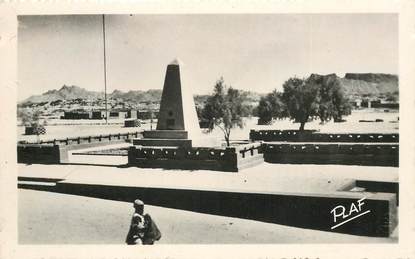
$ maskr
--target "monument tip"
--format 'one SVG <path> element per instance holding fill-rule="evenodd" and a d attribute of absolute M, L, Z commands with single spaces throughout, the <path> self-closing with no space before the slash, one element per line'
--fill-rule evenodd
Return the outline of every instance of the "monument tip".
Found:
<path fill-rule="evenodd" d="M 177 66 L 183 65 L 183 64 L 180 59 L 176 58 L 174 60 L 169 63 L 169 65 L 179 65 Z"/>

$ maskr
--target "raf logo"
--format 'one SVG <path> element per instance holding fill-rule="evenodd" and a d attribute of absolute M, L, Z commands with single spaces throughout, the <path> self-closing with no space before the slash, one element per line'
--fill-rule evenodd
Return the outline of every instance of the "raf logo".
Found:
<path fill-rule="evenodd" d="M 350 221 L 366 214 L 370 212 L 370 210 L 365 210 L 367 211 L 362 212 L 364 203 L 363 201 L 367 198 L 363 198 L 359 200 L 356 203 L 352 202 L 349 208 L 341 205 L 337 206 L 331 210 L 331 214 L 333 214 L 333 223 L 337 223 L 338 221 L 342 221 L 341 222 L 331 227 L 331 229 L 334 229 Z"/>

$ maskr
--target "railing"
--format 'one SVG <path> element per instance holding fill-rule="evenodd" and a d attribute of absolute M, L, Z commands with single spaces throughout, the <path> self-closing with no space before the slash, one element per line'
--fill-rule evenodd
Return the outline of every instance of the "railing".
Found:
<path fill-rule="evenodd" d="M 239 155 L 239 157 L 243 158 L 257 155 L 258 154 L 262 153 L 262 147 L 261 143 L 251 143 L 249 144 L 241 145 L 236 148 L 236 151 Z"/>
<path fill-rule="evenodd" d="M 18 144 L 22 144 L 26 145 L 30 144 L 39 145 L 51 144 L 56 145 L 72 145 L 89 143 L 93 143 L 107 141 L 120 140 L 127 139 L 136 138 L 142 133 L 140 132 L 131 132 L 129 133 L 119 133 L 115 134 L 97 135 L 79 137 L 67 138 L 48 140 L 41 140 L 38 142 L 33 142 L 19 141 Z"/>

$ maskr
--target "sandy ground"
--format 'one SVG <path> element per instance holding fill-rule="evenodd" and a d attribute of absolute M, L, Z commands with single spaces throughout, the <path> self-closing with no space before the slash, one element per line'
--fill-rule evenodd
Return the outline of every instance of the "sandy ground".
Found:
<path fill-rule="evenodd" d="M 105 200 L 71 195 L 19 189 L 18 196 L 19 201 L 18 226 L 18 236 L 20 244 L 123 244 L 128 230 L 130 219 L 133 209 L 130 203 Z M 153 206 L 146 206 L 146 211 L 154 218 L 162 233 L 162 238 L 157 244 L 228 244 L 267 243 L 389 243 L 397 241 L 396 235 L 390 238 L 373 238 L 311 230 L 241 219 L 203 214 Z"/>
<path fill-rule="evenodd" d="M 64 179 L 69 182 L 98 183 L 128 186 L 153 186 L 173 188 L 189 188 L 271 192 L 298 192 L 317 193 L 337 190 L 351 179 L 397 181 L 399 168 L 331 165 L 291 165 L 262 163 L 262 165 L 244 170 L 238 173 L 231 173 L 197 170 L 196 171 L 129 168 L 119 168 L 111 166 L 75 165 L 18 165 L 19 176 Z M 26 244 L 48 244 L 59 243 L 82 244 L 123 244 L 132 212 L 131 204 L 78 196 L 27 190 L 19 190 L 19 242 Z M 147 210 L 155 219 L 164 234 L 160 244 L 179 243 L 183 244 L 218 243 L 344 243 L 395 242 L 397 233 L 391 238 L 369 238 L 290 227 L 248 220 L 217 216 L 151 206 L 147 206 Z M 397 118 L 398 113 L 378 113 L 359 111 L 348 117 L 348 123 L 328 123 L 322 126 L 315 122 L 307 124 L 306 128 L 318 128 L 323 132 L 398 132 L 398 123 L 389 123 Z M 120 125 L 77 125 L 75 126 L 49 126 L 47 135 L 40 137 L 44 139 L 134 131 L 141 128 L 124 128 Z M 244 129 L 234 129 L 231 139 L 247 139 L 251 128 L 288 129 L 298 128 L 298 125 L 286 120 L 277 122 L 271 126 L 258 126 L 255 119 L 250 119 Z M 72 163 L 92 163 L 106 165 L 120 165 L 126 163 L 126 157 L 90 156 L 72 156 Z M 383 123 L 358 123 L 359 119 L 373 120 L 377 118 L 385 119 Z M 222 133 L 216 130 L 209 135 L 222 138 Z M 19 128 L 19 140 L 23 137 Z"/>
<path fill-rule="evenodd" d="M 323 125 L 316 121 L 307 123 L 305 129 L 316 129 L 322 132 L 331 133 L 398 133 L 399 123 L 393 123 L 390 121 L 396 121 L 400 113 L 394 112 L 385 113 L 383 110 L 356 110 L 349 116 L 345 117 L 346 122 L 340 123 L 329 122 Z M 84 120 L 80 120 L 84 125 L 64 125 L 46 126 L 47 134 L 38 136 L 28 136 L 24 135 L 24 127 L 17 127 L 18 140 L 36 141 L 37 140 L 47 140 L 57 138 L 61 138 L 83 136 L 103 134 L 110 134 L 132 132 L 150 129 L 150 124 L 144 124 L 140 127 L 134 128 L 125 128 L 123 124 L 113 125 L 88 125 L 88 123 L 97 123 Z M 236 128 L 231 131 L 231 139 L 237 140 L 248 139 L 250 129 L 299 129 L 299 123 L 294 123 L 288 119 L 276 121 L 273 125 L 257 125 L 257 118 L 245 119 L 245 127 L 242 129 Z M 203 137 L 210 137 L 223 139 L 223 134 L 218 128 L 209 133 L 204 133 Z M 359 120 L 374 120 L 383 118 L 384 122 L 359 122 Z"/>

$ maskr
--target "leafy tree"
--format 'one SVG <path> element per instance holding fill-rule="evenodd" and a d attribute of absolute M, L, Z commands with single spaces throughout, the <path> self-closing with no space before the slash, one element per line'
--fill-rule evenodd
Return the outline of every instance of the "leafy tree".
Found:
<path fill-rule="evenodd" d="M 316 75 L 311 75 L 308 80 L 310 84 L 316 84 L 320 86 L 320 100 L 318 113 L 321 123 L 327 122 L 332 119 L 336 122 L 342 121 L 342 115 L 350 115 L 352 106 L 349 99 L 345 95 L 342 87 L 339 80 L 335 74 L 331 74 L 326 76 Z"/>
<path fill-rule="evenodd" d="M 282 100 L 282 94 L 274 90 L 274 91 L 270 93 L 265 96 L 261 97 L 259 104 L 257 108 L 257 112 L 259 119 L 259 123 L 262 124 L 267 124 L 271 123 L 274 119 L 286 117 L 287 115 L 285 106 Z"/>
<path fill-rule="evenodd" d="M 315 85 L 320 88 L 320 96 L 319 105 L 318 109 L 317 114 L 322 124 L 332 119 L 336 122 L 341 121 L 343 115 L 347 115 L 351 113 L 351 105 L 349 101 L 345 96 L 343 90 L 337 77 L 335 74 L 324 76 L 313 74 L 307 79 L 307 83 L 311 85 Z"/>
<path fill-rule="evenodd" d="M 211 132 L 217 126 L 224 134 L 225 141 L 227 146 L 230 146 L 230 134 L 232 129 L 236 127 L 243 128 L 244 124 L 243 117 L 247 116 L 249 112 L 249 106 L 246 104 L 247 96 L 240 91 L 231 87 L 227 87 L 224 83 L 223 78 L 220 78 L 216 83 L 214 87 L 214 93 L 207 98 L 206 104 L 202 111 L 202 118 L 208 122 L 208 128 Z"/>
<path fill-rule="evenodd" d="M 341 86 L 340 82 L 335 74 L 324 76 L 312 74 L 308 79 L 291 78 L 285 82 L 283 86 L 284 90 L 283 96 L 283 100 L 286 106 L 289 117 L 297 122 L 300 122 L 300 131 L 304 130 L 305 123 L 315 117 L 318 117 L 322 123 L 326 122 L 332 119 L 336 122 L 342 121 L 342 116 L 351 114 L 351 107 L 350 101 L 346 97 Z"/>
<path fill-rule="evenodd" d="M 333 104 L 333 118 L 334 122 L 339 122 L 343 121 L 342 117 L 345 115 L 351 115 L 352 105 L 349 99 L 344 95 L 343 90 L 340 86 L 336 88 L 335 87 L 333 98 L 332 100 Z"/>
<path fill-rule="evenodd" d="M 386 101 L 393 102 L 397 102 L 399 98 L 398 95 L 399 97 L 399 93 L 400 92 L 396 91 L 392 93 L 386 93 Z"/>
<path fill-rule="evenodd" d="M 40 112 L 37 110 L 33 112 L 29 111 L 25 109 L 18 109 L 17 113 L 17 117 L 21 119 L 22 124 L 25 126 L 34 126 L 41 125 L 40 120 Z"/>
<path fill-rule="evenodd" d="M 302 79 L 294 77 L 287 80 L 283 85 L 284 93 L 283 91 L 282 99 L 285 104 L 287 108 L 288 116 L 296 122 L 300 122 L 300 131 L 304 131 L 305 123 L 311 118 L 318 115 L 319 104 L 320 98 L 320 89 L 319 85 L 315 84 L 310 84 L 307 79 Z"/>
<path fill-rule="evenodd" d="M 196 104 L 196 112 L 199 120 L 200 122 L 203 118 L 202 119 L 203 106 L 199 105 Z"/>

